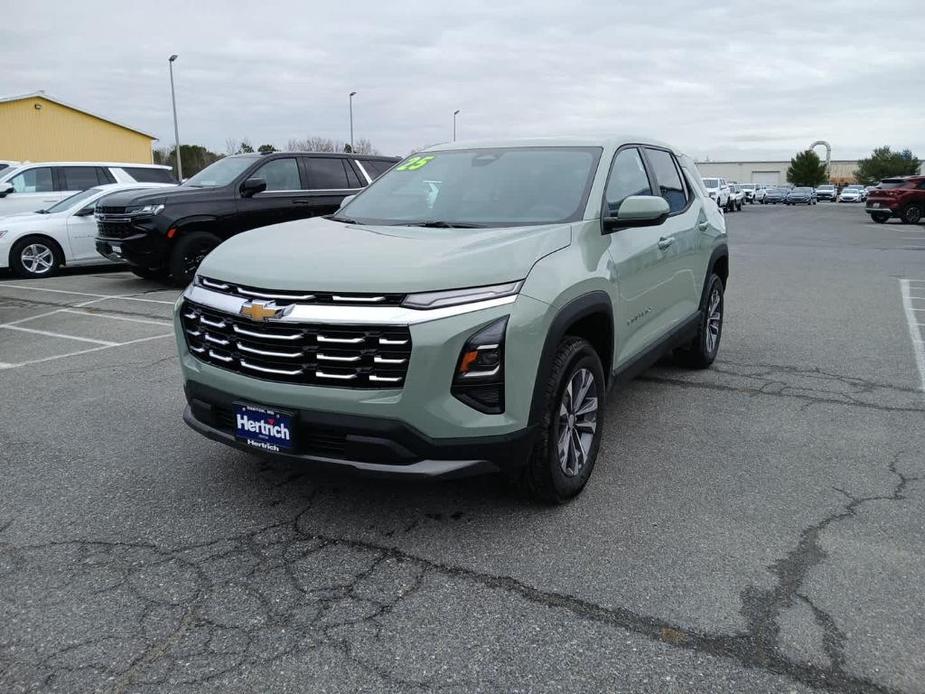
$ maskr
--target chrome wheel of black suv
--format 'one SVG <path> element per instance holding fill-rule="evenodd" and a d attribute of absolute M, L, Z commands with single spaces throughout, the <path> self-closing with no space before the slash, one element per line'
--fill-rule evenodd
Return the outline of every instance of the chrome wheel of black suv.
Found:
<path fill-rule="evenodd" d="M 606 391 L 603 369 L 598 354 L 586 339 L 571 336 L 565 338 L 558 348 L 544 392 L 544 409 L 536 444 L 528 461 L 515 482 L 532 499 L 551 503 L 564 503 L 581 492 L 591 475 L 600 446 L 603 397 Z"/>
<path fill-rule="evenodd" d="M 709 278 L 702 308 L 701 320 L 696 337 L 686 346 L 676 351 L 676 357 L 682 364 L 691 368 L 706 368 L 712 364 L 717 355 L 721 337 L 724 313 L 724 286 L 721 278 L 713 273 Z"/>

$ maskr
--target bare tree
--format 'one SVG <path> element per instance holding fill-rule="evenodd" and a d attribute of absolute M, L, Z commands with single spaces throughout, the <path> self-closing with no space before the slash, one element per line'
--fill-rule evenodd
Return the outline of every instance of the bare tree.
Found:
<path fill-rule="evenodd" d="M 337 140 L 316 136 L 310 136 L 303 139 L 297 138 L 292 138 L 287 142 L 286 151 L 328 152 L 342 152 L 346 151 L 347 143 Z M 356 142 L 354 152 L 360 154 L 378 154 L 378 150 L 374 147 L 370 141 L 366 139 L 361 139 Z"/>
<path fill-rule="evenodd" d="M 237 138 L 231 137 L 226 137 L 225 142 L 225 151 L 228 156 L 238 153 L 238 142 Z"/>

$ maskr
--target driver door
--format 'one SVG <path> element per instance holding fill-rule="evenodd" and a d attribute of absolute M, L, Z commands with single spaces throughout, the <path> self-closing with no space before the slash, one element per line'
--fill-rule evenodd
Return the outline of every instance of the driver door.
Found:
<path fill-rule="evenodd" d="M 95 201 L 91 201 L 75 212 L 67 217 L 66 223 L 68 239 L 74 261 L 80 262 L 98 259 L 101 263 L 106 261 L 96 250 L 95 241 L 97 234 L 96 220 L 93 213 Z"/>
<path fill-rule="evenodd" d="M 660 226 L 620 228 L 610 234 L 610 252 L 613 265 L 611 276 L 617 298 L 614 317 L 616 334 L 615 367 L 619 368 L 641 352 L 661 335 L 666 313 L 671 303 L 670 288 L 664 280 L 664 251 L 658 247 L 662 231 Z M 647 170 L 640 149 L 634 146 L 627 146 L 618 151 L 613 160 L 606 187 L 604 215 L 614 217 L 623 201 L 631 195 L 655 195 L 655 188 Z"/>

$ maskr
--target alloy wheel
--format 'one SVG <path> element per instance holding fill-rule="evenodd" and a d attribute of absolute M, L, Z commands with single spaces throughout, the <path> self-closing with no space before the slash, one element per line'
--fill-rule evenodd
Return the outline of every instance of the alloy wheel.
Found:
<path fill-rule="evenodd" d="M 20 255 L 20 260 L 24 268 L 29 272 L 36 275 L 44 274 L 50 271 L 54 266 L 54 253 L 51 248 L 41 243 L 32 243 L 24 248 Z"/>
<path fill-rule="evenodd" d="M 706 345 L 708 354 L 713 355 L 717 349 L 718 345 L 722 321 L 722 306 L 721 295 L 718 287 L 714 286 L 711 292 L 708 307 L 707 329 L 706 336 Z"/>
<path fill-rule="evenodd" d="M 558 426 L 558 455 L 562 472 L 568 477 L 573 477 L 579 474 L 587 463 L 597 425 L 598 403 L 598 388 L 593 374 L 588 368 L 580 368 L 572 375 L 564 391 L 560 404 Z"/>

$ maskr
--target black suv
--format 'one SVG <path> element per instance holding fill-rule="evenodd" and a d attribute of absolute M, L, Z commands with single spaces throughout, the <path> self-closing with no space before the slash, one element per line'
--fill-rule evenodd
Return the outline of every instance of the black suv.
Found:
<path fill-rule="evenodd" d="M 188 285 L 205 255 L 230 236 L 254 228 L 336 212 L 344 198 L 357 192 L 398 162 L 398 158 L 343 154 L 277 152 L 265 155 L 253 154 L 226 157 L 212 164 L 177 187 L 146 192 L 126 191 L 107 196 L 96 208 L 98 232 L 96 249 L 109 259 L 127 261 L 136 275 L 151 279 L 172 278 L 177 284 Z"/>

